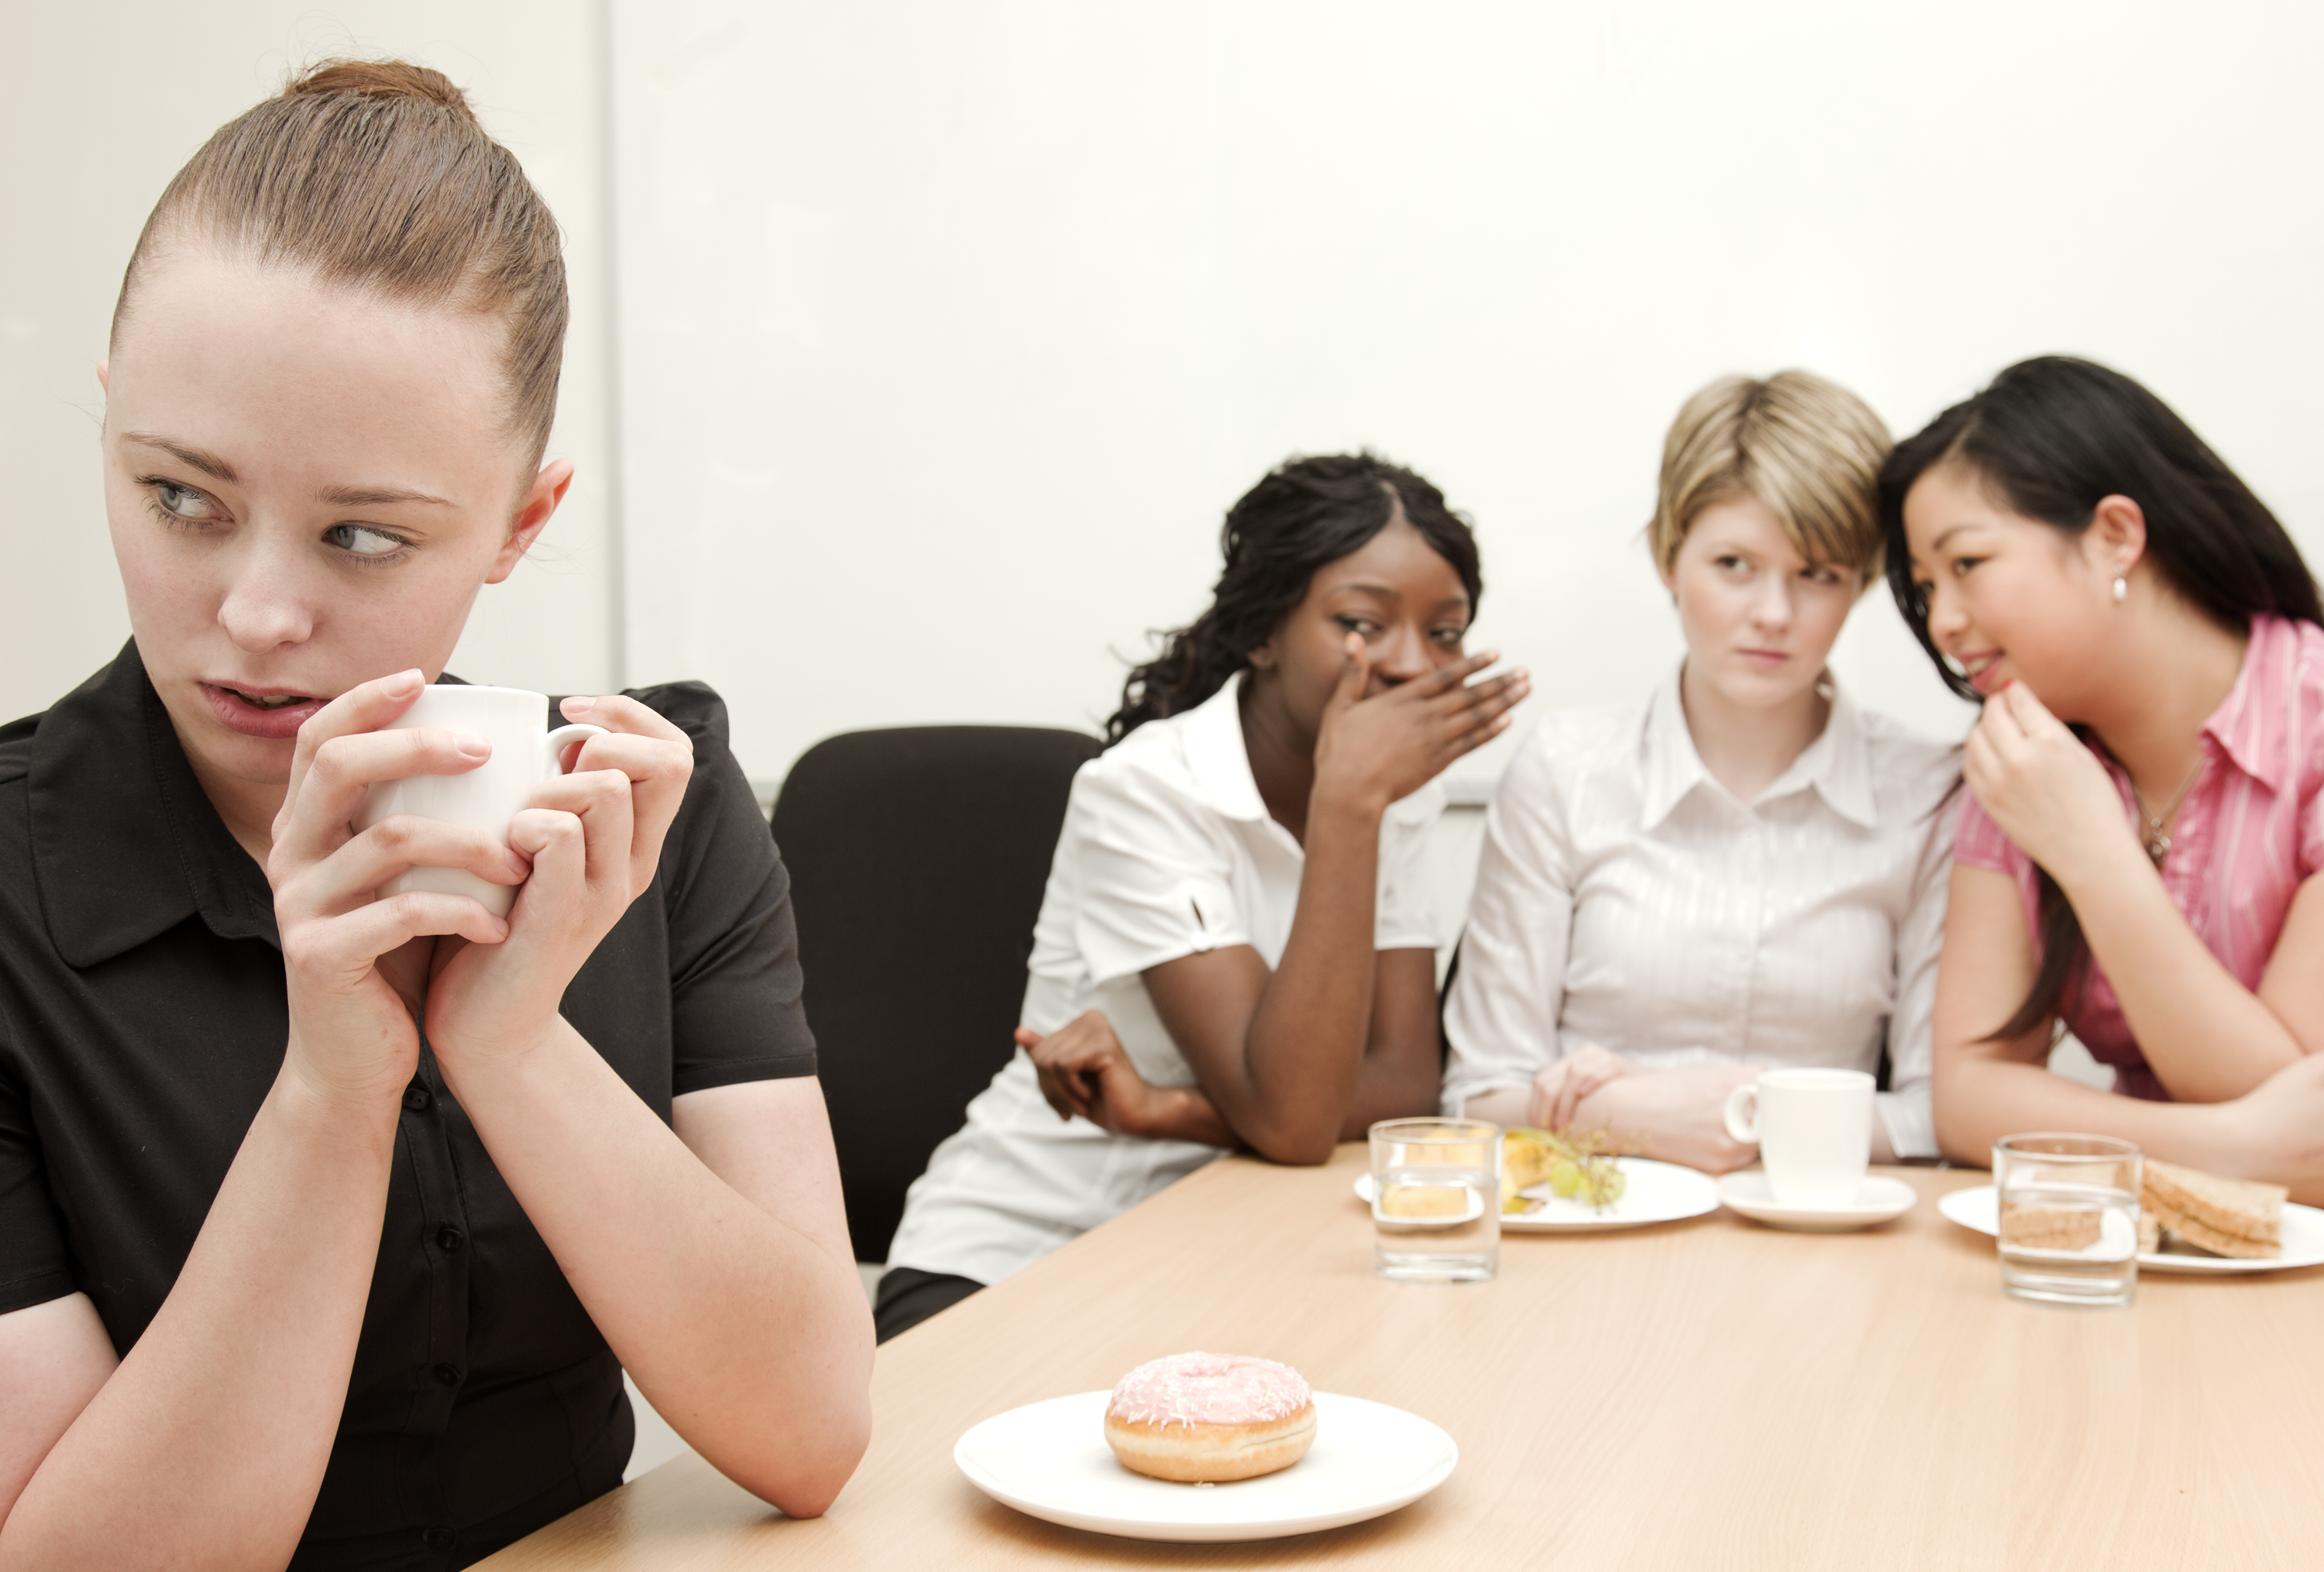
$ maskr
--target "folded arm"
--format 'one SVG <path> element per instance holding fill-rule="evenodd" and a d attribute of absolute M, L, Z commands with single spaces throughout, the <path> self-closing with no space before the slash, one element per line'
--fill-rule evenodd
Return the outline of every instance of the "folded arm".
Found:
<path fill-rule="evenodd" d="M 1987 702 L 1964 746 L 1964 779 L 1992 821 L 2052 876 L 2071 904 L 2091 955 L 2110 981 L 2140 1052 L 2164 1087 L 2181 1103 L 2221 1103 L 2239 1097 L 2324 1044 L 2324 896 L 2310 878 L 2297 893 L 2259 989 L 2248 989 L 2223 966 L 2179 911 L 2125 816 L 2121 791 L 2091 751 L 2022 684 L 2012 684 Z M 1983 1031 L 2007 1019 L 2024 994 L 2005 1001 Z"/>
<path fill-rule="evenodd" d="M 1047 1036 L 1020 1029 L 1016 1039 L 1032 1056 L 1045 1096 L 1062 1118 L 1084 1117 L 1113 1133 L 1230 1147 L 1247 1144 L 1202 1087 L 1157 1087 L 1144 1081 L 1102 1013 L 1093 1010 Z M 1379 953 L 1370 1026 L 1352 1097 L 1340 1123 L 1337 1141 L 1360 1140 L 1379 1119 L 1426 1113 L 1434 1089 L 1434 950 L 1409 948 Z M 1207 954 L 1239 957 L 1205 974 L 1247 995 L 1250 966 L 1265 975 L 1265 965 L 1248 946 Z M 1191 994 L 1206 989 L 1205 975 L 1181 974 L 1176 985 Z M 1233 1030 L 1229 1017 L 1220 1029 Z"/>
<path fill-rule="evenodd" d="M 2068 890 L 2090 951 L 2111 985 L 2142 1054 L 2172 1096 L 2183 1102 L 2220 1102 L 2242 1096 L 2276 1071 L 2324 1047 L 2324 879 L 2311 877 L 2299 889 L 2258 989 L 2248 989 L 2220 963 L 2180 912 L 2142 855 L 2094 871 Z"/>
<path fill-rule="evenodd" d="M 120 1363 L 89 1299 L 78 1293 L 0 1318 L 0 1569 L 282 1567 L 297 1548 L 334 1443 L 378 1251 L 401 1081 L 369 1109 L 318 1096 L 288 1063 L 238 1151 L 174 1287 L 127 1357 Z"/>
<path fill-rule="evenodd" d="M 663 1125 L 577 1032 L 564 1027 L 533 1052 L 466 1067 L 449 1079 L 500 1170 L 603 1334 L 657 1412 L 720 1471 L 793 1517 L 818 1516 L 839 1493 L 869 1443 L 872 1324 L 850 1248 L 827 1118 L 817 1082 L 811 1077 L 755 1082 L 687 1094 L 675 1100 L 673 1128 Z"/>
<path fill-rule="evenodd" d="M 2045 1022 L 2018 1038 L 1993 1041 L 1987 1036 L 2013 1013 L 2033 983 L 2037 963 L 2015 881 L 1992 870 L 1958 865 L 1953 871 L 1934 1014 L 1934 1106 L 1939 1139 L 1948 1157 L 1984 1167 L 1994 1142 L 2007 1134 L 2036 1130 L 2080 1130 L 2133 1141 L 2152 1155 L 2226 1176 L 2265 1179 L 2290 1184 L 2302 1199 L 2324 1197 L 2324 1057 L 2302 1056 L 2234 1099 L 2207 1104 L 2153 1102 L 2096 1090 L 2047 1071 L 2054 1022 Z"/>

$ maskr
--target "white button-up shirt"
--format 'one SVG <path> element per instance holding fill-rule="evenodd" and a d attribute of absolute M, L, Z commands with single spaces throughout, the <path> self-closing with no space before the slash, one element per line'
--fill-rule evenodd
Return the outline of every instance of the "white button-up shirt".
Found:
<path fill-rule="evenodd" d="M 1278 964 L 1295 918 L 1305 855 L 1297 840 L 1268 815 L 1250 771 L 1240 718 L 1240 676 L 1207 702 L 1182 715 L 1148 723 L 1076 773 L 1037 928 L 1021 1021 L 1047 1035 L 1093 1007 L 1103 1011 L 1140 1075 L 1157 1087 L 1194 1086 L 1197 1077 L 1157 1014 L 1141 976 L 1147 969 L 1190 954 L 1249 944 L 1271 968 Z M 1219 1149 L 1191 1142 L 1114 1136 L 1082 1118 L 1064 1122 L 1041 1096 L 1031 1059 L 1021 1050 L 970 1105 L 964 1127 L 940 1145 L 910 1190 L 888 1263 L 994 1283 L 1218 1156 Z M 1444 800 L 1434 783 L 1390 806 L 1382 822 L 1375 926 L 1378 948 L 1434 948 L 1436 942 L 1427 846 Z"/>
<path fill-rule="evenodd" d="M 1524 1087 L 1562 1055 L 1591 1042 L 1656 1070 L 1716 1063 L 1875 1068 L 1885 1040 L 1891 1056 L 1891 1089 L 1878 1103 L 1892 1147 L 1900 1157 L 1937 1153 L 1929 1096 L 1931 1018 L 1955 815 L 1938 810 L 1959 777 L 1958 749 L 1927 741 L 1835 694 L 1825 730 L 1754 803 L 1741 802 L 1708 773 L 1691 740 L 1675 674 L 1643 702 L 1551 715 L 1513 760 L 1491 799 L 1481 861 L 1446 1013 L 1448 1112 L 1487 1090 Z"/>

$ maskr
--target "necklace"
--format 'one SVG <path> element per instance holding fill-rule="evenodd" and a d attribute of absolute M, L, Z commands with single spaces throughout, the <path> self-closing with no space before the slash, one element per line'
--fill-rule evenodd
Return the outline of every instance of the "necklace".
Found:
<path fill-rule="evenodd" d="M 2160 814 L 2150 813 L 2134 779 L 2131 782 L 2134 800 L 2146 828 L 2142 839 L 2152 862 L 2160 868 L 2172 844 L 2172 839 L 2165 828 L 2202 772 L 2205 762 L 2199 753 L 2196 763 L 2174 795 Z"/>

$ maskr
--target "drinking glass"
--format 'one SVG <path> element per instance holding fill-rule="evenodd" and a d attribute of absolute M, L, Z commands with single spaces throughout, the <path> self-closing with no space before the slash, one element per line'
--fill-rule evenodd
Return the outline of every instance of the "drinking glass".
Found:
<path fill-rule="evenodd" d="M 1503 1134 L 1501 1127 L 1487 1122 L 1423 1117 L 1383 1121 L 1370 1126 L 1377 1270 L 1382 1277 L 1405 1281 L 1472 1281 L 1491 1280 L 1497 1271 L 1499 1231 L 1499 1184 Z"/>
<path fill-rule="evenodd" d="M 2003 1286 L 2014 1297 L 2044 1302 L 2101 1307 L 2125 1307 L 2132 1301 L 2136 1281 L 2143 1154 L 2136 1145 L 2114 1138 L 2063 1133 L 2036 1133 L 2008 1136 L 1993 1145 L 1992 1161 L 1998 1203 L 1998 1241 Z"/>

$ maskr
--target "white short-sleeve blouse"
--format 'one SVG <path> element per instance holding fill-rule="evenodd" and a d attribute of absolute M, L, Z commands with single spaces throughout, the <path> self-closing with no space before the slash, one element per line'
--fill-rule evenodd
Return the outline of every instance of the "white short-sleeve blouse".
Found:
<path fill-rule="evenodd" d="M 1194 1086 L 1196 1077 L 1155 1012 L 1141 976 L 1146 969 L 1190 954 L 1249 944 L 1271 968 L 1278 963 L 1295 918 L 1304 857 L 1299 843 L 1268 814 L 1250 771 L 1240 719 L 1240 676 L 1213 698 L 1185 714 L 1146 724 L 1076 773 L 1036 929 L 1021 1021 L 1037 1033 L 1054 1032 L 1092 1007 L 1104 1012 L 1140 1075 L 1157 1087 Z M 1220 1149 L 1191 1142 L 1114 1136 L 1084 1120 L 1062 1121 L 1041 1096 L 1030 1059 L 1021 1050 L 970 1105 L 964 1127 L 940 1145 L 910 1190 L 888 1263 L 994 1283 L 1217 1156 Z M 1426 846 L 1444 800 L 1434 783 L 1391 805 L 1382 822 L 1375 926 L 1377 948 L 1434 948 L 1436 939 Z"/>
<path fill-rule="evenodd" d="M 1497 787 L 1444 1026 L 1451 1049 L 1443 1098 L 1449 1112 L 1487 1090 L 1529 1086 L 1536 1073 L 1582 1043 L 1594 1043 L 1656 1069 L 1716 1063 L 1875 1068 L 1884 1041 L 1891 1057 L 1891 1090 L 1878 1100 L 1883 1123 L 1898 1156 L 1935 1156 L 1929 1035 L 1954 815 L 1938 809 L 1959 778 L 1958 748 L 1929 741 L 1835 693 L 1824 733 L 1753 803 L 1741 802 L 1708 773 L 1691 741 L 1675 673 L 1643 702 L 1553 714 L 1519 751 Z"/>

